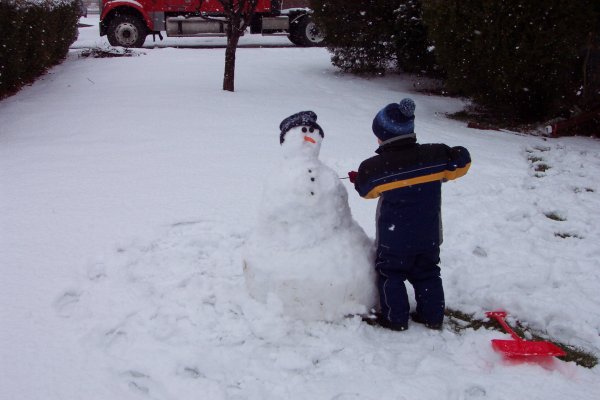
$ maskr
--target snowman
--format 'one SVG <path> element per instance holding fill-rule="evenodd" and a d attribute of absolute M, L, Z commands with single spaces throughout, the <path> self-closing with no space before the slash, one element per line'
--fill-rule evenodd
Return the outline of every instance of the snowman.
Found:
<path fill-rule="evenodd" d="M 260 206 L 257 225 L 247 242 L 244 258 L 244 275 L 249 294 L 257 300 L 265 303 L 274 297 L 280 302 L 286 315 L 296 319 L 335 321 L 350 315 L 366 313 L 376 304 L 377 298 L 373 265 L 373 247 L 372 242 L 352 217 L 348 202 L 348 195 L 337 174 L 318 159 L 324 131 L 317 123 L 317 115 L 311 111 L 304 111 L 286 118 L 280 125 L 280 141 L 283 157 L 280 163 L 270 174 L 265 185 L 264 194 Z"/>

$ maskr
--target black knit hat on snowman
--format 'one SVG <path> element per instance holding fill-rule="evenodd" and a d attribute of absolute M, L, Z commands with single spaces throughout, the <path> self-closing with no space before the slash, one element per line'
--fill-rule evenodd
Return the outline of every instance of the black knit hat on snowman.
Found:
<path fill-rule="evenodd" d="M 318 129 L 322 138 L 324 137 L 324 133 L 322 128 L 316 123 L 317 115 L 312 111 L 301 111 L 286 118 L 281 122 L 279 127 L 281 132 L 280 135 L 280 144 L 284 143 L 286 133 L 291 129 L 296 127 L 303 126 L 310 127 L 308 128 Z"/>
<path fill-rule="evenodd" d="M 377 138 L 384 142 L 393 139 L 416 138 L 414 131 L 414 118 L 415 104 L 413 100 L 409 98 L 405 98 L 398 103 L 393 103 L 389 104 L 379 111 L 373 120 L 372 129 Z"/>

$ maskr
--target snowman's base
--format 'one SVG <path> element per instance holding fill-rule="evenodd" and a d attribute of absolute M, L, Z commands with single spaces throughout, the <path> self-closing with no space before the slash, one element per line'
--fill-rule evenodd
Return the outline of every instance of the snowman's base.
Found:
<path fill-rule="evenodd" d="M 274 296 L 280 301 L 285 315 L 297 319 L 308 321 L 326 321 L 330 322 L 341 321 L 346 318 L 355 317 L 363 318 L 364 315 L 368 315 L 374 299 L 371 287 L 366 275 L 357 281 L 353 280 L 346 276 L 335 279 L 325 274 L 319 274 L 317 269 L 311 273 L 294 274 L 291 270 L 271 268 L 260 268 L 255 260 L 243 259 L 243 265 L 244 275 L 248 291 L 251 297 L 260 302 L 267 304 L 269 297 Z M 307 271 L 300 266 L 300 271 Z"/>

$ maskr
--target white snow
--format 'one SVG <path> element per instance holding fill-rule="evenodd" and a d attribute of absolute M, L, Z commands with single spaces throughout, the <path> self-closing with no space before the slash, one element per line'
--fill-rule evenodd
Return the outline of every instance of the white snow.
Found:
<path fill-rule="evenodd" d="M 78 58 L 79 49 L 35 83 L 0 104 L 0 399 L 327 399 L 596 399 L 600 390 L 600 372 L 557 360 L 547 363 L 509 363 L 491 349 L 490 339 L 510 337 L 497 331 L 434 332 L 413 323 L 407 332 L 391 332 L 351 318 L 337 322 L 301 321 L 286 314 L 279 301 L 258 302 L 247 293 L 241 259 L 261 206 L 263 185 L 282 159 L 277 127 L 282 119 L 300 110 L 314 109 L 326 134 L 319 158 L 341 177 L 372 155 L 377 143 L 370 129 L 373 116 L 385 104 L 410 96 L 416 101 L 416 132 L 420 141 L 463 145 L 471 151 L 473 162 L 468 176 L 444 185 L 444 241 L 441 266 L 448 307 L 482 316 L 487 309 L 505 309 L 515 318 L 552 337 L 600 356 L 600 184 L 600 141 L 586 138 L 547 139 L 510 133 L 469 129 L 463 123 L 447 119 L 445 113 L 462 109 L 462 101 L 416 93 L 414 77 L 400 76 L 367 79 L 341 74 L 331 67 L 326 49 L 278 48 L 242 48 L 237 51 L 236 93 L 221 91 L 224 49 L 206 49 L 218 39 L 195 39 L 196 49 L 146 48 L 139 57 L 98 59 Z M 345 179 L 352 216 L 371 238 L 374 234 L 375 202 L 360 199 Z M 90 18 L 75 47 L 106 43 L 97 36 L 97 19 Z M 244 44 L 279 45 L 288 39 L 244 37 Z"/>

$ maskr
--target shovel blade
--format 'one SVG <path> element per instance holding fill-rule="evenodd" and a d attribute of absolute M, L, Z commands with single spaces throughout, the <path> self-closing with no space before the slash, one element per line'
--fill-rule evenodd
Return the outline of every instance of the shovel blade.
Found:
<path fill-rule="evenodd" d="M 492 346 L 496 351 L 504 354 L 510 357 L 533 356 L 565 356 L 566 354 L 561 348 L 549 342 L 539 341 L 524 341 L 493 339 L 492 341 Z"/>

